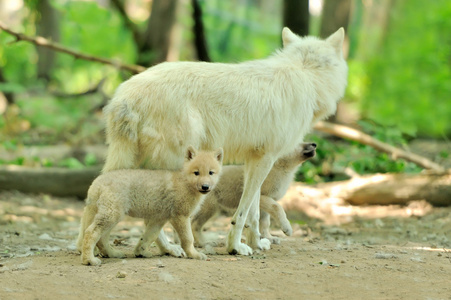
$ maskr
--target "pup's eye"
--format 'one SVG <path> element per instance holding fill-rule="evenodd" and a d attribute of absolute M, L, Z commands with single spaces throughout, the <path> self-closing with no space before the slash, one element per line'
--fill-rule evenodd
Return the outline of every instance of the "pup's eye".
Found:
<path fill-rule="evenodd" d="M 194 174 L 195 176 L 199 176 L 200 172 L 199 174 L 199 171 L 195 171 Z"/>
<path fill-rule="evenodd" d="M 213 175 L 215 173 L 213 171 L 209 171 L 209 175 Z"/>

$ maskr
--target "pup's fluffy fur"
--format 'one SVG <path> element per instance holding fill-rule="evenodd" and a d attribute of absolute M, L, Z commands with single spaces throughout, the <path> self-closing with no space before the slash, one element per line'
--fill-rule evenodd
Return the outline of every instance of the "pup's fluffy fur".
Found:
<path fill-rule="evenodd" d="M 107 157 L 103 172 L 119 169 L 136 168 L 141 165 L 147 168 L 168 169 L 179 169 L 182 165 L 183 152 L 189 144 L 204 151 L 224 147 L 226 162 L 244 163 L 244 186 L 240 203 L 232 219 L 232 227 L 227 240 L 228 253 L 248 255 L 252 253 L 252 248 L 269 249 L 270 242 L 266 239 L 260 239 L 259 226 L 259 202 L 260 188 L 275 161 L 280 157 L 289 153 L 300 143 L 316 121 L 326 118 L 335 112 L 337 101 L 343 96 L 347 81 L 347 66 L 342 54 L 344 30 L 340 29 L 325 40 L 312 37 L 302 38 L 292 33 L 287 27 L 282 31 L 283 49 L 268 58 L 236 64 L 193 62 L 166 62 L 153 67 L 121 84 L 110 103 L 105 108 L 107 140 L 109 144 Z M 245 222 L 250 228 L 249 247 L 240 242 Z"/>
<path fill-rule="evenodd" d="M 312 143 L 301 143 L 293 152 L 278 159 L 269 173 L 261 187 L 260 202 L 260 231 L 263 237 L 268 239 L 275 244 L 281 243 L 278 238 L 271 235 L 269 230 L 270 224 L 270 217 L 272 217 L 281 228 L 284 233 L 289 236 L 292 234 L 292 229 L 290 224 L 283 209 L 277 201 L 284 196 L 293 178 L 296 171 L 301 163 L 315 156 L 316 152 L 316 144 Z M 238 207 L 243 189 L 244 181 L 243 166 L 224 166 L 222 172 L 221 177 L 215 188 L 205 199 L 200 208 L 192 217 L 192 226 L 195 243 L 199 246 L 205 246 L 205 241 L 202 232 L 202 226 L 222 208 L 227 211 L 234 210 Z"/>
<path fill-rule="evenodd" d="M 123 253 L 112 248 L 108 241 L 110 232 L 119 221 L 126 215 L 145 219 L 146 229 L 134 252 L 136 257 L 147 257 L 151 256 L 146 247 L 158 238 L 157 243 L 162 253 L 168 253 L 180 257 L 183 253 L 174 246 L 170 247 L 166 240 L 158 236 L 165 223 L 169 221 L 177 232 L 180 238 L 182 247 L 188 257 L 199 259 L 206 259 L 205 255 L 194 249 L 190 220 L 190 216 L 197 208 L 207 193 L 211 191 L 217 183 L 222 166 L 223 152 L 222 147 L 213 152 L 196 152 L 195 148 L 189 147 L 185 156 L 185 162 L 182 170 L 178 171 L 156 170 L 120 170 L 106 173 L 96 178 L 89 189 L 77 244 L 78 248 L 82 254 L 82 264 L 98 265 L 102 262 L 94 256 L 94 249 L 96 245 L 103 256 L 112 257 L 124 257 Z"/>

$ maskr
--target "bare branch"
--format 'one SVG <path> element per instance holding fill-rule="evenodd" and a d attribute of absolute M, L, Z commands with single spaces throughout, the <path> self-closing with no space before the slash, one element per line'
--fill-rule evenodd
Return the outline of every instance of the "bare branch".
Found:
<path fill-rule="evenodd" d="M 446 170 L 436 163 L 426 158 L 413 153 L 408 152 L 385 143 L 378 140 L 360 131 L 347 126 L 340 125 L 322 121 L 317 123 L 314 128 L 314 129 L 334 135 L 343 138 L 353 140 L 372 147 L 379 151 L 381 151 L 390 154 L 393 159 L 397 159 L 401 158 L 414 163 L 426 169 L 429 169 L 442 174 Z"/>
<path fill-rule="evenodd" d="M 116 60 L 112 60 L 93 56 L 72 50 L 57 43 L 53 43 L 53 42 L 45 38 L 39 36 L 33 37 L 25 35 L 21 33 L 16 32 L 10 29 L 1 22 L 0 23 L 0 29 L 15 37 L 17 42 L 22 40 L 33 43 L 37 46 L 45 47 L 56 51 L 68 54 L 76 58 L 111 65 L 119 69 L 127 70 L 135 73 L 139 73 L 145 70 L 146 68 L 138 65 L 134 65 L 124 64 Z"/>

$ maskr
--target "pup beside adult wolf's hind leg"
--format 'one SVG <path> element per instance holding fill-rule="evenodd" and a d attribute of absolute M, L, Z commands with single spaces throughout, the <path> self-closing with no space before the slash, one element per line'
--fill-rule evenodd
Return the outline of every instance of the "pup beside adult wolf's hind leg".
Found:
<path fill-rule="evenodd" d="M 292 229 L 289 221 L 286 216 L 285 212 L 281 206 L 277 201 L 283 197 L 293 179 L 295 173 L 301 163 L 315 156 L 316 152 L 316 143 L 301 143 L 296 149 L 288 154 L 283 156 L 276 161 L 267 177 L 261 187 L 260 202 L 260 214 L 259 227 L 262 237 L 266 238 L 275 244 L 280 243 L 279 239 L 271 235 L 269 229 L 271 216 L 281 228 L 286 235 L 291 235 Z M 191 217 L 193 233 L 197 245 L 202 246 L 206 245 L 202 232 L 202 228 L 207 221 L 212 217 L 221 209 L 228 211 L 232 211 L 236 210 L 240 200 L 243 189 L 244 181 L 243 166 L 224 166 L 221 177 L 214 191 L 207 196 L 199 210 Z"/>
<path fill-rule="evenodd" d="M 210 150 L 223 146 L 226 162 L 244 163 L 244 188 L 240 203 L 232 219 L 232 226 L 227 239 L 227 252 L 247 255 L 252 253 L 252 249 L 269 248 L 269 240 L 260 240 L 259 223 L 259 203 L 261 186 L 276 160 L 294 149 L 311 129 L 314 123 L 335 113 L 337 101 L 343 96 L 347 80 L 347 66 L 342 54 L 344 30 L 340 29 L 325 40 L 312 37 L 298 37 L 286 28 L 282 31 L 283 49 L 264 59 L 235 64 L 196 62 L 168 62 L 157 65 L 131 78 L 119 86 L 112 100 L 105 108 L 107 140 L 109 148 L 103 172 L 124 168 L 136 168 L 144 162 L 146 168 L 167 169 L 178 169 L 183 165 L 183 151 L 190 144 L 200 149 Z M 250 247 L 241 243 L 241 233 L 246 224 L 251 232 L 248 241 Z"/>

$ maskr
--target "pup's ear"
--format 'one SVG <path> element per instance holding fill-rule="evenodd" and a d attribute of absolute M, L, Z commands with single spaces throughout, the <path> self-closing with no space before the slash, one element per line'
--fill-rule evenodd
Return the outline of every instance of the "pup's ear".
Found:
<path fill-rule="evenodd" d="M 339 55 L 342 53 L 343 45 L 345 34 L 345 32 L 343 27 L 342 27 L 339 29 L 334 33 L 329 36 L 326 40 L 329 44 L 333 46 L 337 54 Z"/>
<path fill-rule="evenodd" d="M 194 148 L 194 147 L 190 145 L 187 149 L 186 156 L 185 155 L 185 160 L 188 161 L 192 160 L 197 154 L 197 152 Z"/>
<path fill-rule="evenodd" d="M 215 152 L 215 156 L 219 163 L 220 161 L 221 165 L 223 161 L 223 148 L 218 148 Z"/>
<path fill-rule="evenodd" d="M 288 27 L 284 27 L 282 31 L 282 36 L 283 46 L 284 48 L 291 43 L 298 39 L 298 38 Z"/>

